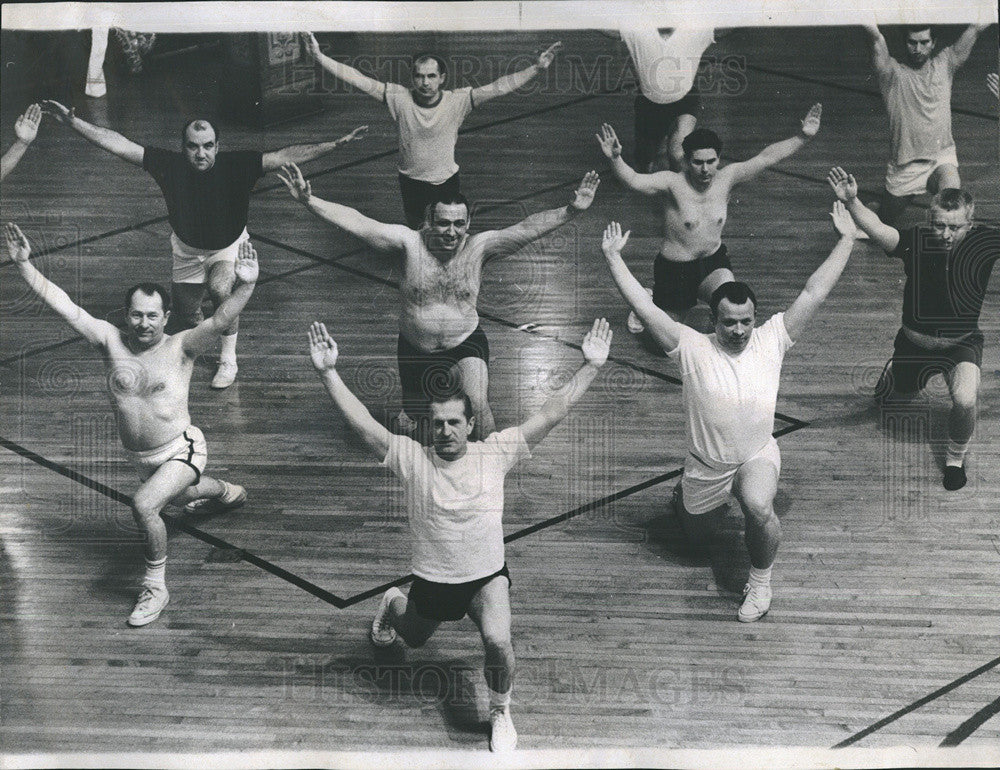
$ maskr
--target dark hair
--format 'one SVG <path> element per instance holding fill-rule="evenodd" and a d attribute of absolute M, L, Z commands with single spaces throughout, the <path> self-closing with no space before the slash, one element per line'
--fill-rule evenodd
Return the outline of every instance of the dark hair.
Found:
<path fill-rule="evenodd" d="M 458 400 L 463 401 L 464 414 L 467 421 L 471 420 L 474 416 L 474 412 L 471 400 L 467 393 L 457 388 L 453 388 L 445 392 L 436 393 L 429 398 L 428 404 L 443 404 Z"/>
<path fill-rule="evenodd" d="M 136 292 L 141 292 L 148 296 L 159 295 L 164 313 L 168 312 L 171 308 L 171 300 L 169 295 L 165 289 L 160 285 L 152 282 L 141 282 L 128 289 L 125 294 L 125 308 L 127 313 L 131 307 L 133 297 Z"/>
<path fill-rule="evenodd" d="M 203 130 L 206 125 L 212 129 L 215 135 L 215 141 L 218 142 L 219 138 L 219 133 L 218 129 L 210 120 L 203 118 L 196 118 L 187 122 L 182 129 L 182 147 L 186 144 L 187 139 L 186 135 L 189 128 L 193 126 L 198 130 Z"/>
<path fill-rule="evenodd" d="M 748 299 L 752 302 L 755 312 L 757 305 L 757 299 L 751 288 L 745 283 L 738 281 L 731 281 L 721 284 L 712 294 L 710 300 L 710 308 L 713 316 L 717 315 L 719 305 L 722 299 L 726 299 L 735 305 L 743 305 Z"/>
<path fill-rule="evenodd" d="M 722 142 L 720 138 L 715 132 L 708 129 L 698 128 L 688 134 L 682 142 L 682 146 L 684 157 L 689 159 L 696 150 L 703 149 L 714 149 L 721 157 Z"/>
<path fill-rule="evenodd" d="M 447 66 L 443 58 L 434 54 L 428 53 L 422 53 L 415 57 L 414 58 L 412 68 L 413 72 L 415 72 L 417 66 L 426 61 L 433 61 L 437 63 L 438 69 L 442 77 L 447 76 Z"/>
<path fill-rule="evenodd" d="M 931 207 L 940 209 L 944 211 L 955 211 L 963 209 L 968 209 L 971 213 L 974 209 L 974 200 L 971 194 L 966 191 L 956 188 L 944 188 L 937 192 L 933 197 L 931 201 Z"/>
<path fill-rule="evenodd" d="M 442 192 L 435 196 L 427 205 L 424 212 L 424 219 L 426 223 L 431 224 L 433 219 L 433 213 L 438 204 L 450 205 L 456 204 L 465 206 L 469 215 L 468 218 L 471 222 L 471 207 L 469 202 L 463 194 L 456 192 Z"/>
<path fill-rule="evenodd" d="M 929 31 L 932 41 L 936 41 L 937 37 L 937 31 L 935 27 L 929 23 L 927 24 L 914 24 L 906 25 L 903 30 L 904 36 L 904 40 L 908 40 L 910 34 L 924 31 L 925 30 Z"/>

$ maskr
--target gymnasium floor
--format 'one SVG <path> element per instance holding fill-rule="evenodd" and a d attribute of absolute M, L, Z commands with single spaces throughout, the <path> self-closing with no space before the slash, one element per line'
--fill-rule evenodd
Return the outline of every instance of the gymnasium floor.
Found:
<path fill-rule="evenodd" d="M 602 121 L 615 124 L 631 156 L 632 96 L 617 92 L 626 64 L 624 46 L 598 32 L 560 33 L 564 45 L 544 87 L 498 99 L 469 115 L 457 146 L 464 191 L 475 201 L 474 230 L 506 226 L 536 211 L 563 205 L 586 170 L 598 169 L 603 179 L 594 207 L 570 224 L 485 271 L 479 309 L 492 347 L 491 399 L 500 428 L 524 419 L 582 360 L 577 346 L 595 316 L 607 316 L 615 331 L 611 360 L 580 405 L 507 480 L 505 519 L 517 670 L 512 711 L 522 749 L 724 749 L 791 746 L 874 748 L 960 746 L 993 765 L 1000 736 L 1000 592 L 1000 422 L 1000 278 L 995 273 L 981 319 L 986 341 L 978 422 L 965 489 L 949 494 L 940 487 L 947 392 L 940 380 L 930 384 L 928 404 L 900 413 L 879 413 L 870 396 L 900 321 L 902 269 L 868 244 L 858 243 L 844 276 L 785 363 L 775 425 L 784 461 L 776 506 L 783 525 L 771 613 L 754 625 L 734 618 L 748 566 L 735 509 L 707 559 L 687 553 L 667 504 L 685 453 L 681 393 L 674 363 L 643 348 L 624 328 L 626 312 L 599 253 L 600 233 L 611 218 L 633 231 L 625 257 L 642 281 L 649 281 L 661 223 L 654 207 L 618 184 L 593 139 Z M 242 319 L 238 384 L 223 392 L 209 390 L 215 356 L 199 360 L 191 390 L 191 415 L 209 439 L 209 471 L 247 486 L 251 498 L 240 512 L 195 519 L 169 508 L 171 605 L 157 622 L 138 631 L 125 626 L 141 573 L 141 552 L 127 503 L 137 483 L 118 446 L 99 360 L 60 320 L 34 300 L 4 255 L 0 264 L 0 487 L 2 491 L 0 741 L 8 758 L 50 752 L 375 752 L 419 749 L 488 751 L 481 643 L 469 619 L 446 626 L 421 650 L 372 651 L 366 635 L 377 594 L 408 577 L 408 541 L 400 488 L 340 419 L 307 362 L 306 328 L 322 319 L 339 343 L 345 380 L 380 419 L 400 409 L 395 352 L 399 264 L 307 214 L 270 175 L 251 198 L 250 228 L 263 275 Z M 707 94 L 700 123 L 721 133 L 726 161 L 742 159 L 795 132 L 812 102 L 824 103 L 822 130 L 806 149 L 733 193 L 725 235 L 737 274 L 757 289 L 760 320 L 787 307 L 834 244 L 827 169 L 843 164 L 870 194 L 880 186 L 888 146 L 887 121 L 869 66 L 867 40 L 860 28 L 736 29 L 707 52 L 744 68 L 739 92 Z M 39 267 L 95 316 L 121 320 L 121 289 L 141 279 L 169 281 L 169 229 L 160 192 L 148 176 L 45 118 L 38 139 L 3 186 L 2 219 L 19 223 L 35 247 Z M 110 69 L 107 98 L 84 98 L 80 76 L 44 87 L 30 57 L 3 75 L 2 147 L 10 146 L 15 116 L 38 97 L 72 101 L 81 117 L 114 128 L 137 142 L 172 147 L 187 116 L 217 114 L 219 62 L 210 50 L 165 60 L 135 79 Z M 304 167 L 315 193 L 385 221 L 403 221 L 396 180 L 396 132 L 386 110 L 363 94 L 330 94 L 325 112 L 264 131 L 221 121 L 222 148 L 272 148 L 340 136 L 359 124 L 371 125 L 367 138 Z M 996 26 L 984 33 L 954 83 L 954 128 L 964 184 L 977 197 L 977 219 L 998 220 L 997 107 L 984 82 L 997 63 Z M 530 54 L 556 38 L 543 33 L 320 36 L 321 43 L 399 54 L 431 49 L 447 57 Z M 4 30 L 4 47 L 26 41 Z"/>

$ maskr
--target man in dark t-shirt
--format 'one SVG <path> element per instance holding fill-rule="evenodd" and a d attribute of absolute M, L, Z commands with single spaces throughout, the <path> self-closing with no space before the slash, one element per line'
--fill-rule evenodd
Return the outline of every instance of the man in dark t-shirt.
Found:
<path fill-rule="evenodd" d="M 73 111 L 54 101 L 44 101 L 42 105 L 44 110 L 75 130 L 90 142 L 147 171 L 157 183 L 163 193 L 172 230 L 171 241 L 173 257 L 172 286 L 173 322 L 176 329 L 191 328 L 202 320 L 201 305 L 206 287 L 216 309 L 230 295 L 235 280 L 233 269 L 240 243 L 249 239 L 247 224 L 250 193 L 259 177 L 290 162 L 300 163 L 318 158 L 340 145 L 362 137 L 368 126 L 360 127 L 339 139 L 328 142 L 290 146 L 274 152 L 240 151 L 220 152 L 217 127 L 205 119 L 191 120 L 182 131 L 182 147 L 180 152 L 151 147 L 144 147 L 109 129 L 93 125 L 75 116 Z M 238 318 L 224 332 L 218 369 L 211 383 L 213 388 L 225 388 L 233 383 L 237 372 L 236 349 Z"/>
<path fill-rule="evenodd" d="M 958 490 L 966 484 L 965 457 L 974 430 L 984 337 L 979 328 L 979 319 L 994 264 L 1000 259 L 1000 229 L 973 224 L 974 202 L 969 193 L 953 188 L 941 190 L 933 197 L 929 212 L 929 223 L 901 232 L 883 222 L 857 198 L 857 185 L 853 177 L 837 167 L 830 171 L 829 180 L 839 199 L 843 200 L 860 228 L 887 254 L 902 261 L 906 276 L 901 327 L 895 339 L 893 356 L 877 390 L 881 399 L 905 399 L 915 397 L 935 372 L 945 375 L 953 403 L 948 422 L 948 445 L 943 482 L 947 490 Z"/>

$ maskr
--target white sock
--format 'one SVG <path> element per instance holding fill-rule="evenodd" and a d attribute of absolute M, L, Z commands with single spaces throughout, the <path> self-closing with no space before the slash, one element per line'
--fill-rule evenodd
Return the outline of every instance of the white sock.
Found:
<path fill-rule="evenodd" d="M 88 64 L 87 77 L 88 82 L 104 82 L 104 77 L 103 68 L 108 40 L 108 28 L 93 28 L 91 36 L 91 47 Z"/>
<path fill-rule="evenodd" d="M 165 588 L 165 571 L 166 557 L 156 561 L 146 560 L 146 570 L 143 582 L 149 585 Z"/>
<path fill-rule="evenodd" d="M 768 586 L 770 583 L 772 567 L 761 569 L 751 566 L 748 581 L 751 586 Z"/>
<path fill-rule="evenodd" d="M 223 492 L 220 496 L 220 500 L 225 503 L 230 503 L 237 497 L 237 491 L 235 487 L 227 482 L 219 480 L 223 488 Z"/>
<path fill-rule="evenodd" d="M 960 443 L 953 440 L 949 439 L 946 457 L 946 466 L 962 466 L 964 461 L 964 457 L 968 450 L 970 441 Z"/>
<path fill-rule="evenodd" d="M 238 333 L 228 335 L 221 336 L 221 345 L 220 362 L 225 361 L 236 364 L 236 348 Z"/>
<path fill-rule="evenodd" d="M 509 708 L 511 701 L 512 687 L 505 693 L 499 693 L 494 691 L 488 687 L 489 695 L 489 706 L 491 711 L 495 709 L 504 708 Z"/>

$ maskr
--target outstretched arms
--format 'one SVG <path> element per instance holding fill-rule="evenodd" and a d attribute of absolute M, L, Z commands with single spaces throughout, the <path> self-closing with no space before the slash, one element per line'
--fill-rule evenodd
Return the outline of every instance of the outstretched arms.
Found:
<path fill-rule="evenodd" d="M 21 275 L 31 288 L 48 306 L 62 317 L 71 327 L 91 344 L 99 346 L 105 345 L 110 335 L 117 333 L 116 329 L 105 321 L 96 319 L 72 301 L 66 292 L 44 277 L 30 261 L 30 244 L 18 226 L 9 222 L 4 229 L 4 235 L 7 248 L 12 260 L 16 265 Z"/>
<path fill-rule="evenodd" d="M 840 239 L 828 257 L 810 277 L 802 291 L 784 315 L 784 324 L 789 337 L 794 341 L 798 339 L 805 327 L 836 284 L 848 262 L 857 234 L 857 230 L 849 213 L 841 201 L 835 201 L 831 215 Z"/>
<path fill-rule="evenodd" d="M 680 330 L 682 325 L 654 304 L 653 299 L 642 285 L 630 272 L 621 255 L 621 251 L 627 241 L 631 231 L 622 234 L 620 226 L 617 222 L 611 222 L 606 229 L 602 241 L 602 249 L 612 276 L 622 296 L 642 320 L 646 328 L 665 351 L 672 351 L 678 346 Z"/>
<path fill-rule="evenodd" d="M 597 140 L 604 154 L 611 162 L 612 168 L 616 176 L 625 186 L 634 191 L 647 195 L 654 195 L 664 192 L 668 189 L 671 172 L 662 171 L 651 174 L 641 174 L 632 169 L 622 158 L 622 146 L 613 127 L 606 123 L 601 126 L 601 132 L 596 135 Z"/>
<path fill-rule="evenodd" d="M 582 347 L 585 363 L 564 386 L 547 399 L 539 411 L 527 419 L 520 427 L 529 448 L 533 448 L 566 416 L 571 406 L 578 402 L 594 380 L 600 368 L 607 361 L 612 335 L 608 322 L 603 318 L 595 320 L 591 329 L 584 338 Z"/>
<path fill-rule="evenodd" d="M 330 336 L 324 324 L 315 321 L 310 328 L 308 333 L 311 360 L 327 391 L 350 425 L 380 459 L 385 457 L 389 446 L 390 432 L 374 418 L 363 404 L 349 389 L 339 375 L 335 368 L 338 356 L 337 344 Z"/>
<path fill-rule="evenodd" d="M 36 137 L 42 114 L 40 105 L 34 103 L 15 121 L 15 132 L 16 140 L 3 156 L 0 162 L 0 180 L 6 177 L 15 167 L 31 143 Z"/>
<path fill-rule="evenodd" d="M 231 293 L 219 306 L 210 318 L 204 320 L 192 329 L 180 332 L 182 346 L 187 356 L 194 357 L 211 347 L 240 314 L 253 292 L 259 271 L 256 252 L 249 241 L 240 242 L 238 257 L 234 266 L 236 282 Z"/>
<path fill-rule="evenodd" d="M 486 258 L 511 255 L 527 244 L 564 224 L 591 205 L 600 182 L 599 175 L 594 171 L 589 171 L 584 177 L 573 195 L 573 199 L 567 206 L 537 213 L 528 217 L 517 224 L 505 229 L 483 233 L 478 237 L 488 238 L 483 254 Z"/>
<path fill-rule="evenodd" d="M 967 27 L 952 47 L 952 66 L 956 69 L 964 64 L 971 54 L 973 48 L 980 34 L 991 25 L 978 25 L 974 24 Z"/>
<path fill-rule="evenodd" d="M 891 65 L 891 59 L 887 44 L 884 37 L 876 24 L 873 22 L 863 26 L 870 39 L 872 47 L 872 59 L 874 67 L 880 72 L 885 72 Z"/>
<path fill-rule="evenodd" d="M 472 89 L 471 96 L 473 105 L 477 106 L 497 97 L 511 93 L 548 68 L 552 62 L 556 52 L 561 46 L 562 42 L 556 42 L 540 54 L 536 63 L 519 72 L 502 77 L 487 85 Z"/>
<path fill-rule="evenodd" d="M 335 140 L 319 143 L 295 145 L 278 150 L 264 153 L 262 165 L 265 172 L 274 171 L 289 163 L 305 163 L 323 156 L 343 144 L 362 139 L 369 128 L 366 124 L 356 128 L 349 133 Z"/>
<path fill-rule="evenodd" d="M 843 203 L 857 225 L 866 234 L 880 247 L 888 253 L 894 251 L 899 241 L 900 235 L 898 230 L 882 222 L 876 213 L 867 208 L 857 196 L 858 187 L 853 175 L 847 174 L 841 167 L 833 167 L 828 175 L 828 180 L 839 201 Z"/>
<path fill-rule="evenodd" d="M 321 53 L 318 41 L 312 33 L 301 33 L 302 38 L 307 54 L 317 62 L 323 69 L 339 79 L 380 101 L 384 101 L 386 84 L 370 77 L 350 66 L 337 61 Z"/>
<path fill-rule="evenodd" d="M 293 162 L 282 167 L 278 175 L 294 199 L 302 204 L 318 217 L 348 232 L 364 241 L 373 248 L 386 251 L 404 249 L 408 238 L 414 237 L 414 231 L 402 225 L 385 224 L 369 218 L 352 208 L 317 198 L 311 194 L 311 186 Z"/>
<path fill-rule="evenodd" d="M 70 127 L 90 142 L 134 165 L 142 167 L 144 152 L 144 148 L 120 134 L 110 129 L 93 125 L 75 116 L 74 111 L 53 100 L 43 100 L 41 105 L 44 112 L 54 116 L 57 121 Z"/>
<path fill-rule="evenodd" d="M 820 103 L 815 103 L 801 122 L 801 132 L 793 137 L 770 145 L 756 156 L 746 161 L 730 164 L 728 168 L 734 185 L 751 179 L 767 168 L 794 154 L 816 135 L 820 127 L 822 107 Z"/>

